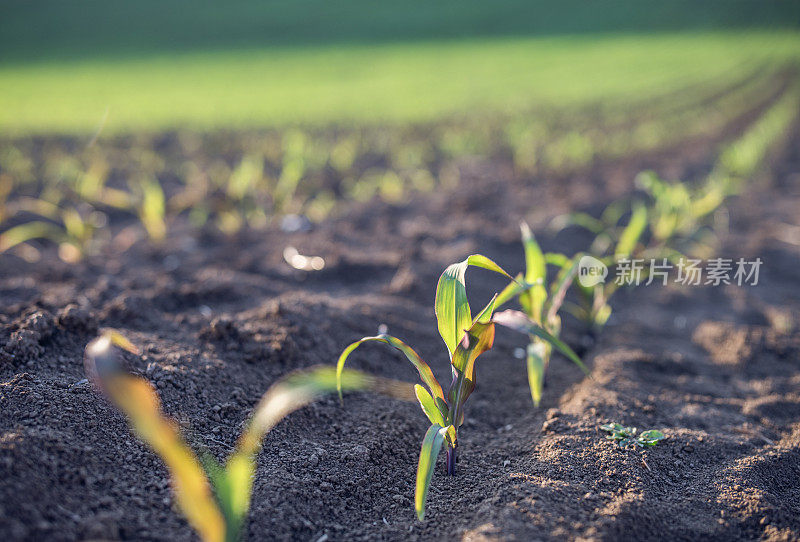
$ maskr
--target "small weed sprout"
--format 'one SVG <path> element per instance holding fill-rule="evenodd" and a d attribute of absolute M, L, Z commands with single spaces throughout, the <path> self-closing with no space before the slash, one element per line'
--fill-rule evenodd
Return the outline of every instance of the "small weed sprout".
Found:
<path fill-rule="evenodd" d="M 239 540 L 249 511 L 255 467 L 255 458 L 260 450 L 264 435 L 284 417 L 325 394 L 340 390 L 369 390 L 405 400 L 413 400 L 411 386 L 405 383 L 374 377 L 355 371 L 336 372 L 332 367 L 317 367 L 292 373 L 280 379 L 268 389 L 256 407 L 233 452 L 223 465 L 208 453 L 197 456 L 183 438 L 176 423 L 163 415 L 157 393 L 150 383 L 144 379 L 130 374 L 125 370 L 121 350 L 138 353 L 134 345 L 118 332 L 107 330 L 87 345 L 84 358 L 85 371 L 91 382 L 108 397 L 125 413 L 135 433 L 159 455 L 167 466 L 178 506 L 190 524 L 205 542 L 234 542 Z"/>
<path fill-rule="evenodd" d="M 541 400 L 545 372 L 550 363 L 553 345 L 588 374 L 587 370 L 575 352 L 559 339 L 561 328 L 561 319 L 558 313 L 577 270 L 581 255 L 577 255 L 571 259 L 561 254 L 544 254 L 527 224 L 522 222 L 521 231 L 526 263 L 525 275 L 520 275 L 497 296 L 496 307 L 501 306 L 516 296 L 525 314 L 514 311 L 505 311 L 494 316 L 495 322 L 529 335 L 530 341 L 526 350 L 526 361 L 528 378 L 531 395 L 534 405 L 538 407 Z M 559 270 L 551 285 L 547 286 L 547 264 L 555 265 Z"/>
<path fill-rule="evenodd" d="M 666 438 L 664 434 L 660 431 L 651 429 L 638 433 L 637 427 L 627 427 L 617 423 L 610 423 L 600 426 L 600 430 L 610 433 L 606 438 L 615 441 L 620 448 L 626 448 L 636 446 L 642 448 L 655 446 L 660 441 Z"/>

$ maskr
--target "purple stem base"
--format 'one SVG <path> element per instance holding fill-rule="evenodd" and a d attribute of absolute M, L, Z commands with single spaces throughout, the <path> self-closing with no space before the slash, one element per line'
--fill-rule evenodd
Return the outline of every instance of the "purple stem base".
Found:
<path fill-rule="evenodd" d="M 452 448 L 448 446 L 446 450 L 446 475 L 454 476 L 456 472 L 456 448 Z"/>

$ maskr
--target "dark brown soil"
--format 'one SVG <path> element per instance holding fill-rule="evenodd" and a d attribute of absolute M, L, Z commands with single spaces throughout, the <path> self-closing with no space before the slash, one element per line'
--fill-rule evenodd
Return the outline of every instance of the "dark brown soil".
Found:
<path fill-rule="evenodd" d="M 543 409 L 532 408 L 523 363 L 512 354 L 523 338 L 501 329 L 494 349 L 480 358 L 478 385 L 462 429 L 458 476 L 434 476 L 426 522 L 416 522 L 412 501 L 417 453 L 427 422 L 416 405 L 356 394 L 347 397 L 343 408 L 332 397 L 293 414 L 268 435 L 259 459 L 248 532 L 249 540 L 564 539 L 743 539 L 800 540 L 800 233 L 800 138 L 794 137 L 761 179 L 730 204 L 731 232 L 723 239 L 722 256 L 764 259 L 760 283 L 754 287 L 643 287 L 618 294 L 609 326 L 585 355 L 593 371 L 590 380 L 561 358 L 551 364 Z M 415 347 L 440 375 L 447 375 L 447 357 L 435 326 L 432 304 L 436 279 L 446 265 L 478 251 L 515 270 L 523 266 L 516 223 L 523 217 L 533 225 L 547 248 L 575 252 L 587 241 L 575 232 L 549 236 L 544 226 L 552 216 L 571 209 L 593 209 L 632 189 L 635 173 L 649 167 L 670 176 L 698 176 L 708 169 L 718 142 L 704 141 L 667 152 L 604 164 L 563 179 L 519 179 L 506 163 L 464 163 L 459 190 L 414 197 L 408 205 L 353 205 L 343 217 L 325 222 L 309 233 L 258 232 L 227 239 L 210 234 L 196 238 L 178 228 L 160 250 L 137 244 L 124 255 L 109 254 L 78 265 L 63 264 L 51 253 L 35 266 L 10 255 L 0 256 L 0 540 L 192 540 L 195 535 L 173 507 L 166 471 L 158 458 L 131 434 L 122 415 L 91 389 L 82 372 L 82 349 L 100 326 L 118 327 L 143 349 L 135 368 L 157 385 L 167 411 L 179 420 L 193 444 L 224 457 L 255 403 L 272 382 L 291 369 L 335 361 L 343 346 L 383 325 Z M 623 451 L 607 440 L 597 426 L 610 421 L 663 430 L 668 438 L 652 449 Z M 352 367 L 411 381 L 415 372 L 398 354 L 379 346 L 365 346 L 352 357 Z M 281 258 L 286 245 L 326 260 L 325 270 L 308 273 L 291 269 Z M 504 283 L 475 269 L 470 296 L 478 304 Z M 565 338 L 580 342 L 580 325 L 567 319 Z"/>

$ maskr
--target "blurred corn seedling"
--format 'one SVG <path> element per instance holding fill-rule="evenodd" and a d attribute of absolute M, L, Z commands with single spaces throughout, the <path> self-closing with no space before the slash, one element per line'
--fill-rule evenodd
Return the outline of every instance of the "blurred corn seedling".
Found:
<path fill-rule="evenodd" d="M 648 225 L 648 208 L 640 202 L 630 202 L 623 200 L 610 203 L 598 218 L 579 212 L 557 217 L 550 224 L 559 230 L 569 226 L 576 226 L 586 229 L 595 236 L 588 251 L 590 256 L 609 268 L 613 267 L 618 260 L 645 257 L 646 250 L 644 239 Z M 575 282 L 578 293 L 577 303 L 569 300 L 564 302 L 564 310 L 585 324 L 590 335 L 594 336 L 604 327 L 612 312 L 610 299 L 620 286 L 613 280 L 605 280 L 594 284 Z"/>
<path fill-rule="evenodd" d="M 27 242 L 37 239 L 45 239 L 57 244 L 59 257 L 64 261 L 73 263 L 88 255 L 98 252 L 100 243 L 98 233 L 108 233 L 104 231 L 107 221 L 106 214 L 85 203 L 80 204 L 76 207 L 55 205 L 44 200 L 37 200 L 30 197 L 15 201 L 14 210 L 35 214 L 37 218 L 10 228 L 0 234 L 0 253 Z"/>
<path fill-rule="evenodd" d="M 413 400 L 413 392 L 409 384 L 371 376 L 352 370 L 338 372 L 332 367 L 318 367 L 294 372 L 280 379 L 269 388 L 255 408 L 233 451 L 223 464 L 208 453 L 197 456 L 182 436 L 177 424 L 163 414 L 157 393 L 148 381 L 127 372 L 122 350 L 138 354 L 134 345 L 118 332 L 107 330 L 87 345 L 84 356 L 84 364 L 87 377 L 101 391 L 126 415 L 133 431 L 159 455 L 168 468 L 177 506 L 204 542 L 235 542 L 240 540 L 249 510 L 255 469 L 255 459 L 261 448 L 263 436 L 287 415 L 328 393 L 346 391 L 367 390 L 406 400 Z"/>
<path fill-rule="evenodd" d="M 516 297 L 524 312 L 506 311 L 496 314 L 493 321 L 529 335 L 529 343 L 526 349 L 526 365 L 531 396 L 535 406 L 540 404 L 545 375 L 554 346 L 587 373 L 586 368 L 574 351 L 559 339 L 561 328 L 561 318 L 558 313 L 577 271 L 581 255 L 577 255 L 571 259 L 561 254 L 544 254 L 527 224 L 522 222 L 521 231 L 526 263 L 525 273 L 517 276 L 497 297 L 496 304 L 498 308 Z M 547 264 L 555 265 L 559 269 L 552 283 L 548 287 Z"/>

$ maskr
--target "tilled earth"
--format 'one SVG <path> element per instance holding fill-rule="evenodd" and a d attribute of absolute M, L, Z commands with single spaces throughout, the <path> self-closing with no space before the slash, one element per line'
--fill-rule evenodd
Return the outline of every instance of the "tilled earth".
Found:
<path fill-rule="evenodd" d="M 565 317 L 565 339 L 584 346 L 591 379 L 560 357 L 551 363 L 543 408 L 532 408 L 523 363 L 513 355 L 525 338 L 499 329 L 495 348 L 478 361 L 478 386 L 468 405 L 456 478 L 434 475 L 425 523 L 416 522 L 412 501 L 417 454 L 427 423 L 417 405 L 359 394 L 347 396 L 343 407 L 332 397 L 294 413 L 267 436 L 258 464 L 248 531 L 249 540 L 568 539 L 800 539 L 800 214 L 800 139 L 796 130 L 787 147 L 775 155 L 765 172 L 729 204 L 730 231 L 722 237 L 720 256 L 763 260 L 758 286 L 647 286 L 618 293 L 610 323 L 595 343 L 587 342 L 578 323 Z M 571 210 L 595 211 L 632 189 L 637 172 L 649 167 L 669 177 L 700 178 L 711 166 L 721 140 L 692 141 L 679 148 L 608 163 L 562 178 L 522 179 L 502 162 L 464 161 L 458 190 L 412 196 L 404 205 L 356 204 L 307 233 L 284 233 L 278 229 L 226 238 L 207 232 L 197 235 L 178 224 L 162 249 L 138 244 L 122 255 L 110 253 L 76 265 L 61 264 L 50 249 L 41 263 L 31 265 L 11 255 L 0 256 L 0 538 L 4 540 L 192 540 L 195 536 L 173 505 L 166 471 L 159 459 L 131 434 L 123 417 L 85 382 L 81 362 L 83 348 L 100 327 L 117 327 L 143 349 L 133 368 L 157 386 L 166 410 L 180 422 L 191 442 L 223 458 L 230 450 L 255 402 L 286 371 L 321 363 L 332 364 L 345 345 L 386 325 L 391 333 L 411 343 L 446 381 L 448 356 L 436 330 L 432 306 L 436 280 L 446 265 L 480 251 L 513 271 L 523 266 L 517 223 L 526 218 L 547 249 L 572 253 L 589 245 L 579 232 L 551 233 L 546 226 L 553 216 Z M 414 369 L 393 350 L 365 345 L 352 356 L 352 367 L 412 381 Z M 652 449 L 624 451 L 606 439 L 597 426 L 611 421 L 664 431 L 668 438 Z M 479 269 L 468 275 L 472 303 L 480 305 L 504 282 Z M 325 259 L 325 269 L 313 272 L 295 271 L 282 258 L 286 246 Z"/>

